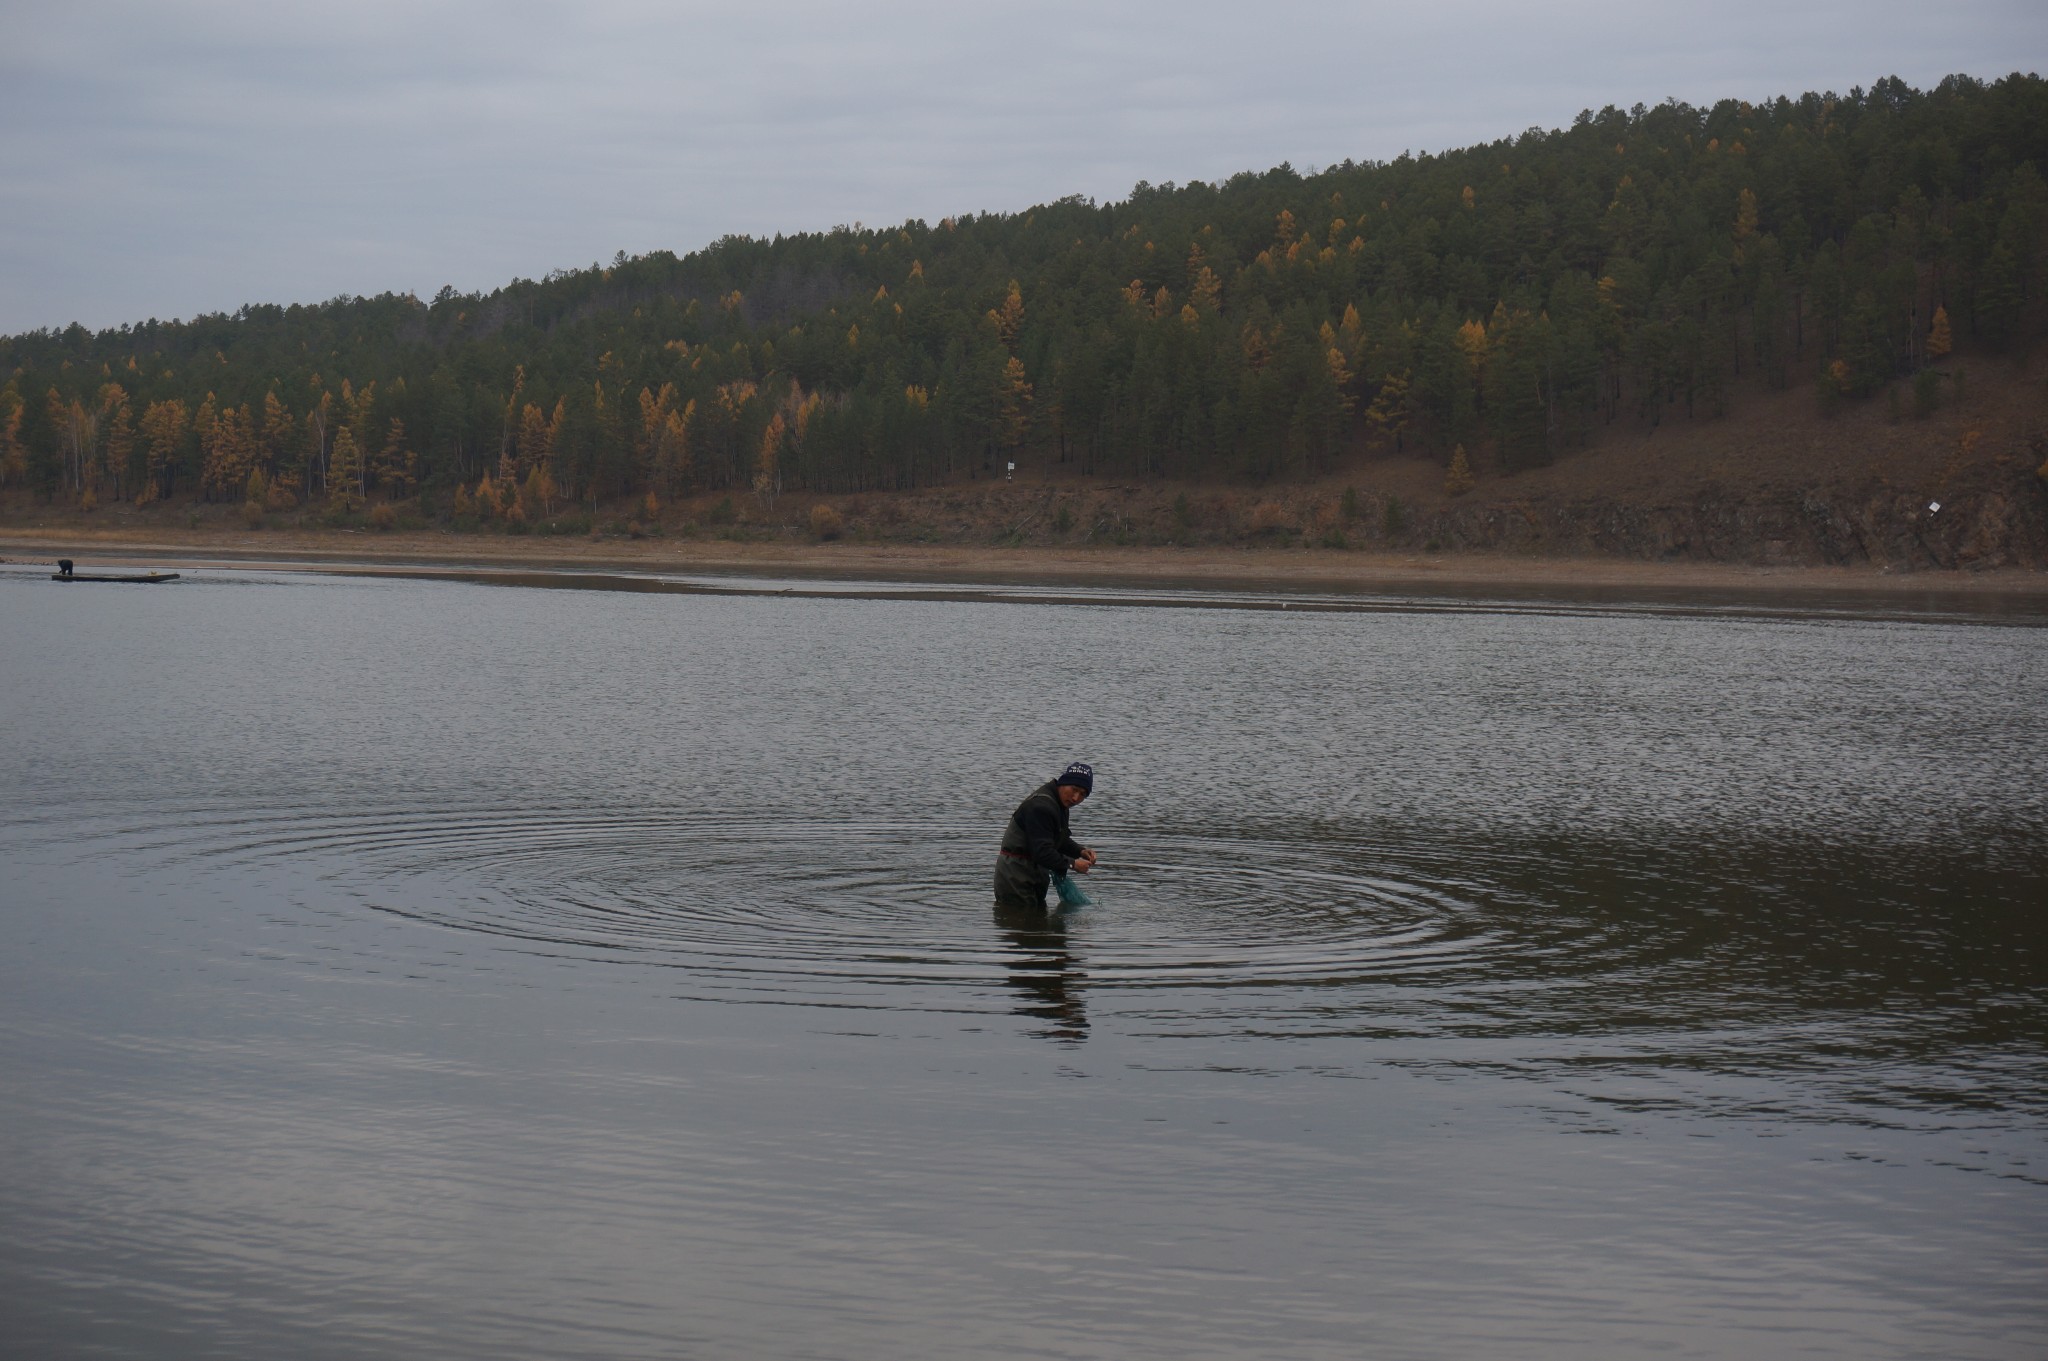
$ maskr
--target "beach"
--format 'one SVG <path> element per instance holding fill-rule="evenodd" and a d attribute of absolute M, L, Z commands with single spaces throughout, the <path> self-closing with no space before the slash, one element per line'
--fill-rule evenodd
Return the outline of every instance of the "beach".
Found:
<path fill-rule="evenodd" d="M 1493 591 L 1516 596 L 1593 590 L 1605 593 L 1808 592 L 2048 600 L 2048 572 L 2020 569 L 1902 572 L 1871 565 L 1837 567 L 1463 553 L 1385 552 L 1312 548 L 1132 547 L 1096 546 L 1067 548 L 848 542 L 738 541 L 708 538 L 557 537 L 336 530 L 201 531 L 151 530 L 0 530 L 0 559 L 21 564 L 72 558 L 80 564 L 132 564 L 186 570 L 220 567 L 407 569 L 515 568 L 536 571 L 736 575 L 868 580 L 1176 586 L 1286 591 L 1406 593 Z"/>

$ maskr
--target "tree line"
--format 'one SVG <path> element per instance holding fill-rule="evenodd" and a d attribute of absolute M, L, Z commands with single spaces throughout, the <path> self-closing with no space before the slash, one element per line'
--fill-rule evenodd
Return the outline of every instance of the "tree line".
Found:
<path fill-rule="evenodd" d="M 1435 155 L 1136 188 L 1116 204 L 1075 197 L 1016 212 L 718 243 L 681 257 L 662 251 L 475 294 L 357 296 L 90 332 L 79 326 L 0 338 L 0 486 L 79 501 L 193 499 L 339 508 L 422 499 L 436 514 L 517 520 L 631 496 L 657 505 L 700 493 L 899 489 L 994 473 L 1021 456 L 1119 476 L 1262 480 L 1317 476 L 1354 448 L 1485 451 L 1507 470 L 1547 463 L 1606 423 L 1712 419 L 1739 382 L 1814 383 L 1828 400 L 1855 400 L 1938 371 L 1954 346 L 2015 347 L 2041 330 L 2048 274 L 2048 81 L 2020 74 L 1990 83 L 1956 75 L 1923 93 L 1893 78 L 1849 94 L 1585 111 L 1571 125 Z"/>

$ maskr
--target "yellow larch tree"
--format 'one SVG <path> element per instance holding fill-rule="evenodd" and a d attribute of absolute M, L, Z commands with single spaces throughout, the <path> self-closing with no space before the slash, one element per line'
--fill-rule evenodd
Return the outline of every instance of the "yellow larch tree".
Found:
<path fill-rule="evenodd" d="M 292 451 L 297 442 L 297 420 L 274 389 L 265 393 L 260 423 L 261 461 L 266 468 L 275 472 L 289 469 L 292 463 Z"/>
<path fill-rule="evenodd" d="M 1757 198 L 1752 189 L 1745 187 L 1739 191 L 1733 234 L 1735 245 L 1735 261 L 1742 264 L 1749 239 L 1755 235 L 1759 219 Z"/>
<path fill-rule="evenodd" d="M 1338 395 L 1338 404 L 1345 415 L 1350 415 L 1355 408 L 1355 400 L 1351 392 L 1354 377 L 1349 368 L 1344 354 L 1332 343 L 1325 349 L 1325 362 L 1331 382 Z"/>
<path fill-rule="evenodd" d="M 230 500 L 240 495 L 258 461 L 259 440 L 252 410 L 246 405 L 239 407 L 223 407 L 215 413 L 202 406 L 199 429 L 202 458 L 201 473 L 202 494 L 209 500 Z"/>
<path fill-rule="evenodd" d="M 1000 342 L 1006 348 L 1014 351 L 1024 318 L 1024 306 L 1018 281 L 1014 279 L 1009 282 L 1005 297 L 999 307 L 989 310 L 985 317 L 993 327 Z"/>
<path fill-rule="evenodd" d="M 554 447 L 554 433 L 552 424 L 547 415 L 537 404 L 527 403 L 521 412 L 514 464 L 514 471 L 521 476 L 539 464 L 552 458 Z"/>
<path fill-rule="evenodd" d="M 1952 330 L 1945 306 L 1938 305 L 1935 310 L 1926 343 L 1926 354 L 1930 360 L 1937 360 L 1951 353 L 1953 346 Z"/>
<path fill-rule="evenodd" d="M 19 395 L 12 387 L 0 388 L 0 490 L 4 490 L 11 482 L 18 482 L 25 477 L 27 469 L 27 449 L 18 436 L 26 407 Z"/>
<path fill-rule="evenodd" d="M 344 511 L 356 509 L 362 505 L 363 459 L 352 427 L 343 424 L 335 431 L 329 460 L 327 482 L 327 499 L 332 506 Z"/>
<path fill-rule="evenodd" d="M 1444 489 L 1447 494 L 1453 496 L 1462 495 L 1472 490 L 1476 483 L 1470 468 L 1465 448 L 1461 443 L 1454 447 L 1453 456 L 1445 477 Z"/>
<path fill-rule="evenodd" d="M 493 481 L 490 471 L 486 469 L 480 479 L 475 493 L 474 502 L 475 511 L 479 517 L 487 520 L 496 518 L 502 510 L 502 500 L 497 484 Z"/>
<path fill-rule="evenodd" d="M 1476 320 L 1468 320 L 1459 327 L 1456 335 L 1457 347 L 1467 363 L 1469 373 L 1476 381 L 1483 372 L 1488 354 L 1489 342 L 1487 328 Z"/>
<path fill-rule="evenodd" d="M 775 411 L 771 415 L 764 429 L 757 455 L 753 487 L 756 496 L 771 505 L 781 486 L 781 452 L 788 425 L 781 411 Z"/>
<path fill-rule="evenodd" d="M 518 501 L 523 513 L 522 518 L 553 516 L 553 503 L 559 492 L 549 464 L 544 462 L 534 465 L 519 489 Z"/>
<path fill-rule="evenodd" d="M 102 473 L 115 499 L 125 499 L 126 481 L 135 440 L 134 424 L 128 395 L 120 385 L 107 382 L 98 392 L 102 436 L 100 458 Z"/>
<path fill-rule="evenodd" d="M 376 385 L 374 381 L 352 392 L 349 384 L 345 379 L 342 387 L 343 419 L 357 431 L 359 440 L 368 437 L 374 428 L 373 422 L 377 398 Z"/>
<path fill-rule="evenodd" d="M 1032 385 L 1028 382 L 1025 367 L 1022 360 L 1013 355 L 1007 362 L 1000 377 L 996 394 L 997 425 L 1004 449 L 1013 449 L 1022 443 L 1029 424 Z"/>
<path fill-rule="evenodd" d="M 145 482 L 138 495 L 142 505 L 170 495 L 185 437 L 190 425 L 189 413 L 183 401 L 174 398 L 149 404 L 140 425 L 145 447 Z"/>
<path fill-rule="evenodd" d="M 687 422 L 694 409 L 693 399 L 677 410 L 677 394 L 673 385 L 664 383 L 658 391 L 642 387 L 639 399 L 641 429 L 637 449 L 650 489 L 664 499 L 673 499 L 683 487 L 689 460 Z"/>

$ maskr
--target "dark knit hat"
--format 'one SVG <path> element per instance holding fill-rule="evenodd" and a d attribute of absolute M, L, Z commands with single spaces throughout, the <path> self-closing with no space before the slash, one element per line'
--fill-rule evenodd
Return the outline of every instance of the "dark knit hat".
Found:
<path fill-rule="evenodd" d="M 1055 786 L 1070 785 L 1091 793 L 1094 781 L 1094 773 L 1091 766 L 1085 763 L 1076 762 L 1068 765 L 1054 782 Z"/>

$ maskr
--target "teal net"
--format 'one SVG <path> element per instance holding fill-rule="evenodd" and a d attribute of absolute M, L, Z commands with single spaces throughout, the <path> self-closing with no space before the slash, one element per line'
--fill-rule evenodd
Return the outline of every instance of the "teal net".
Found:
<path fill-rule="evenodd" d="M 1079 907 L 1091 905 L 1093 901 L 1075 880 L 1073 875 L 1069 874 L 1055 877 L 1052 882 L 1056 890 L 1062 907 Z"/>

